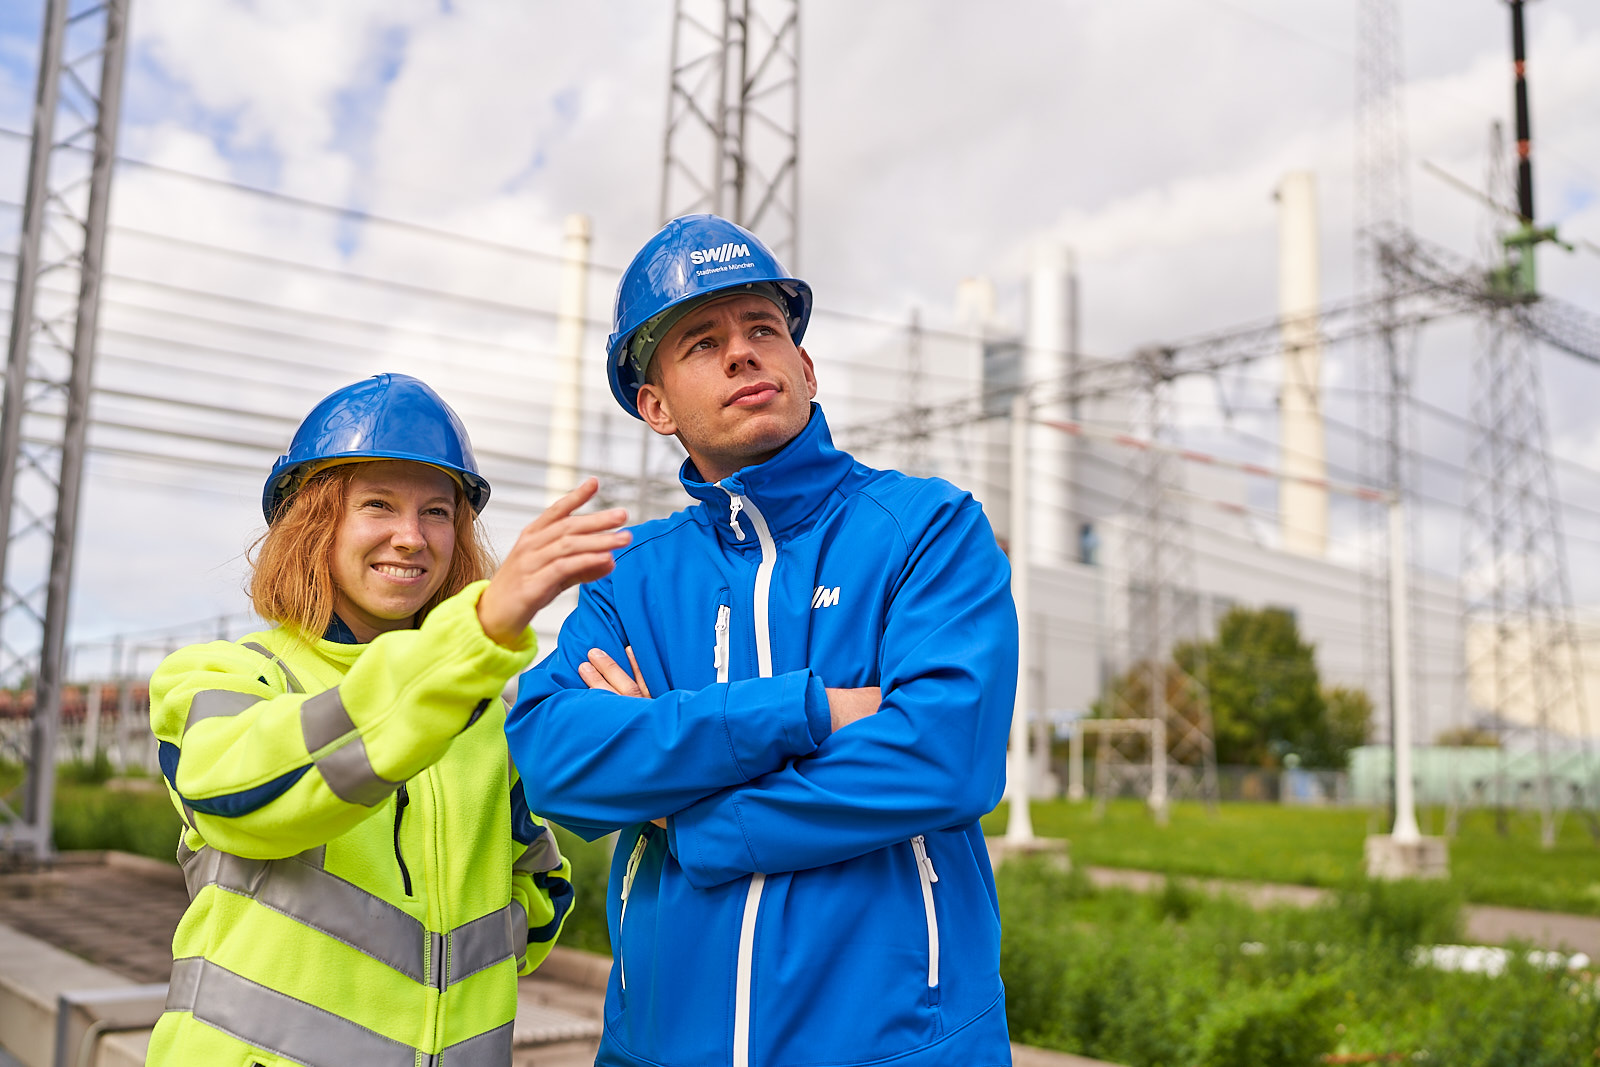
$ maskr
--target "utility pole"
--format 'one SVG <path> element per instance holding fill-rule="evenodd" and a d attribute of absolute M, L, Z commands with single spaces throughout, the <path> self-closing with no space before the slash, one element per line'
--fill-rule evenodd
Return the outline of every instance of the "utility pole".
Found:
<path fill-rule="evenodd" d="M 1011 732 L 1008 777 L 1010 800 L 1005 838 L 1008 846 L 1027 848 L 1035 841 L 1030 809 L 1032 788 L 1030 769 L 1029 720 L 1032 707 L 1032 622 L 1029 592 L 1031 581 L 1031 534 L 1029 526 L 1031 412 L 1026 394 L 1018 389 L 1010 403 L 1010 527 L 1008 544 L 1011 572 L 1011 590 L 1018 617 L 1018 674 Z"/>
<path fill-rule="evenodd" d="M 45 860 L 51 855 L 54 764 L 64 670 L 64 644 L 80 503 L 108 211 L 127 41 L 128 0 L 102 0 L 71 12 L 69 0 L 47 0 L 12 310 L 0 436 L 0 680 L 15 689 L 32 680 L 34 698 L 20 813 L 0 797 L 0 848 Z M 63 302 L 42 291 L 41 279 L 62 274 L 73 276 L 75 297 Z"/>

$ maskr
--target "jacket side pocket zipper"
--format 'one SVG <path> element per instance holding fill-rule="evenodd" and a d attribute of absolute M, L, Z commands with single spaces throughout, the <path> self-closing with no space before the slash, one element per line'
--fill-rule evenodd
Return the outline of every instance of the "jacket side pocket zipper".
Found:
<path fill-rule="evenodd" d="M 716 681 L 720 683 L 727 682 L 729 673 L 729 633 L 731 614 L 731 605 L 723 604 L 718 606 L 718 613 L 715 628 L 715 640 L 714 663 L 716 671 Z"/>
<path fill-rule="evenodd" d="M 394 853 L 402 880 L 405 895 L 409 897 L 413 895 L 412 881 L 401 850 L 401 832 L 403 813 L 409 802 L 409 798 L 406 786 L 403 782 L 396 793 L 394 828 Z"/>
<path fill-rule="evenodd" d="M 924 835 L 917 835 L 910 840 L 917 863 L 926 921 L 928 944 L 928 969 L 927 984 L 931 992 L 937 990 L 939 983 L 939 939 L 933 887 L 939 880 L 928 852 Z"/>
<path fill-rule="evenodd" d="M 619 897 L 621 904 L 618 926 L 618 943 L 617 956 L 619 963 L 619 975 L 622 990 L 626 990 L 626 974 L 624 954 L 622 950 L 623 925 L 625 921 L 628 899 L 641 862 L 643 853 L 648 845 L 648 831 L 640 833 L 627 862 Z"/>

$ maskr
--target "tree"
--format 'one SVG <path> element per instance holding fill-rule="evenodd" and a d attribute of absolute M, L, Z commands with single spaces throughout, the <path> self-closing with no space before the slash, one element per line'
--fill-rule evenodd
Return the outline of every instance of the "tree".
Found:
<path fill-rule="evenodd" d="M 1371 738 L 1374 709 L 1370 696 L 1363 690 L 1350 687 L 1336 686 L 1323 689 L 1323 695 L 1327 710 L 1327 747 L 1319 756 L 1321 762 L 1307 761 L 1310 766 L 1347 767 L 1350 751 L 1368 743 Z"/>
<path fill-rule="evenodd" d="M 1500 747 L 1500 739 L 1493 730 L 1480 726 L 1463 725 L 1442 730 L 1436 735 L 1434 743 L 1439 746 L 1452 747 Z"/>
<path fill-rule="evenodd" d="M 1220 621 L 1213 641 L 1179 643 L 1164 670 L 1168 708 L 1175 714 L 1192 719 L 1201 694 L 1209 701 L 1217 763 L 1277 768 L 1291 752 L 1307 768 L 1344 768 L 1351 749 L 1368 742 L 1374 710 L 1370 698 L 1360 689 L 1321 686 L 1312 645 L 1301 640 L 1293 614 L 1279 608 L 1233 609 Z M 1144 663 L 1113 679 L 1091 713 L 1096 717 L 1146 717 L 1150 715 L 1149 670 Z"/>
<path fill-rule="evenodd" d="M 1211 642 L 1182 644 L 1173 651 L 1176 661 L 1202 682 L 1210 699 L 1218 763 L 1279 767 L 1287 754 L 1295 753 L 1303 767 L 1344 767 L 1350 749 L 1364 742 L 1370 729 L 1371 703 L 1363 692 L 1340 688 L 1323 691 L 1315 664 L 1315 647 L 1301 639 L 1293 613 L 1279 608 L 1233 608 L 1219 623 L 1216 637 Z"/>

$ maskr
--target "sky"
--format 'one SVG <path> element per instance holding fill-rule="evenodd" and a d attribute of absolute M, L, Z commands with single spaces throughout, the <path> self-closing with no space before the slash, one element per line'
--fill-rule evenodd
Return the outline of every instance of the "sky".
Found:
<path fill-rule="evenodd" d="M 298 419 L 327 390 L 379 369 L 409 370 L 431 380 L 465 417 L 499 487 L 486 519 L 500 546 L 535 512 L 538 479 L 518 457 L 543 453 L 562 226 L 569 213 L 589 215 L 593 230 L 585 417 L 624 433 L 601 384 L 601 349 L 615 272 L 656 228 L 672 8 L 656 0 L 587 4 L 485 0 L 134 0 L 120 152 L 130 158 L 481 239 L 444 239 L 126 165 L 116 175 L 95 429 L 70 637 L 82 643 L 238 614 L 246 548 L 260 531 L 259 483 Z M 1324 298 L 1351 296 L 1357 32 L 1354 0 L 1123 0 L 998 0 L 980 5 L 952 0 L 803 0 L 798 263 L 822 310 L 807 339 L 834 423 L 892 409 L 903 383 L 883 355 L 914 308 L 931 330 L 954 326 L 956 286 L 970 275 L 994 279 L 1002 315 L 1020 323 L 1024 270 L 1041 240 L 1071 247 L 1080 273 L 1084 351 L 1105 356 L 1272 317 L 1276 304 L 1275 186 L 1287 171 L 1313 170 L 1320 196 Z M 1405 0 L 1401 5 L 1411 217 L 1421 235 L 1468 255 L 1480 249 L 1486 225 L 1478 204 L 1420 169 L 1424 159 L 1481 186 L 1491 120 L 1510 113 L 1509 19 L 1500 0 Z M 1600 241 L 1600 8 L 1587 0 L 1544 0 L 1528 7 L 1539 214 L 1569 235 Z M 1551 437 L 1579 602 L 1600 605 L 1600 425 L 1591 412 L 1600 369 L 1549 353 L 1541 357 Z M 1193 445 L 1260 459 L 1259 436 L 1274 436 L 1270 367 L 1181 391 L 1182 436 Z M 0 128 L 27 129 L 43 2 L 0 5 Z M 1427 330 L 1418 342 L 1417 395 L 1451 413 L 1467 414 L 1476 334 L 1463 324 Z M 1546 291 L 1600 315 L 1600 253 L 1542 251 Z M 164 446 L 228 469 L 151 463 L 110 454 L 143 439 L 117 421 L 193 433 Z M 1460 551 L 1459 513 L 1441 504 L 1419 514 L 1422 558 L 1447 561 Z M 0 136 L 0 200 L 21 200 L 26 142 Z M 1337 391 L 1361 386 L 1352 352 L 1333 350 L 1326 361 L 1331 410 L 1354 416 Z M 1459 427 L 1419 423 L 1419 448 L 1459 465 L 1467 443 Z M 591 460 L 601 471 L 636 471 L 638 450 L 624 437 Z M 1431 496 L 1460 500 L 1459 476 L 1431 474 Z M 394 280 L 388 289 L 352 282 L 340 270 Z M 16 213 L 0 212 L 0 241 L 15 241 Z M 1334 462 L 1349 461 L 1354 443 L 1329 437 Z M 244 449 L 201 438 L 232 435 L 255 443 Z"/>

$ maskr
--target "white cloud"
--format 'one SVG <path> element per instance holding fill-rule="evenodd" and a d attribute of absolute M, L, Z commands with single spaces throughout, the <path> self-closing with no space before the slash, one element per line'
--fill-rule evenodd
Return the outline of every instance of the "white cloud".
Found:
<path fill-rule="evenodd" d="M 1276 281 L 1273 188 L 1287 169 L 1315 168 L 1323 200 L 1324 288 L 1330 297 L 1350 291 L 1355 28 L 1348 0 L 1095 3 L 1084 0 L 897 0 L 875 4 L 810 0 L 803 7 L 802 267 L 823 305 L 902 320 L 913 304 L 940 326 L 962 276 L 993 274 L 1012 308 L 1028 244 L 1047 232 L 1076 247 L 1082 264 L 1087 347 L 1109 354 L 1272 314 Z M 594 216 L 596 260 L 621 265 L 656 223 L 670 12 L 654 0 L 585 4 L 360 0 L 248 3 L 140 0 L 124 151 L 184 170 L 272 183 L 284 191 L 555 253 L 568 212 Z M 332 385 L 385 365 L 431 376 L 468 413 L 483 449 L 540 452 L 553 329 L 547 317 L 518 316 L 116 236 L 110 255 L 117 273 L 374 322 L 371 328 L 284 316 L 113 283 L 104 350 L 192 368 L 166 377 L 108 359 L 104 379 L 296 416 Z M 121 224 L 502 301 L 553 308 L 556 273 L 551 263 L 349 221 L 128 168 L 119 173 L 114 212 Z M 254 489 L 225 498 L 133 488 L 102 472 L 88 490 L 78 628 L 90 632 L 152 619 L 234 610 L 237 581 L 201 582 L 176 594 L 171 575 L 186 566 L 234 567 Z M 1405 7 L 1412 153 L 1479 181 L 1488 119 L 1510 107 L 1506 30 L 1502 5 L 1416 0 Z M 1600 241 L 1600 10 L 1552 3 L 1529 9 L 1541 201 L 1571 230 Z M 1465 252 L 1476 248 L 1477 208 L 1433 179 L 1412 175 L 1418 229 Z M 852 328 L 819 317 L 810 347 L 840 384 L 822 383 L 830 405 L 847 408 L 842 366 L 894 345 L 889 328 Z M 1594 372 L 1552 363 L 1552 433 L 1560 448 L 1600 450 L 1583 397 Z M 1470 340 L 1443 332 L 1423 349 L 1421 392 L 1444 403 L 1462 401 Z M 1541 262 L 1551 291 L 1592 307 L 1600 258 L 1545 253 Z M 149 544 L 150 576 L 120 574 L 101 540 L 112 530 Z M 206 514 L 204 521 L 150 523 L 128 535 L 122 515 L 147 498 L 166 515 Z M 135 330 L 257 355 L 240 359 L 129 340 Z M 133 311 L 135 302 L 250 324 L 252 333 Z M 638 463 L 633 438 L 617 437 L 604 458 L 622 472 Z M 590 313 L 606 317 L 614 275 L 593 275 Z M 592 422 L 610 409 L 596 370 L 585 383 Z M 893 377 L 856 371 L 860 388 L 892 396 Z M 1331 353 L 1330 381 L 1354 382 L 1348 353 Z M 258 332 L 266 328 L 326 339 L 322 347 Z M 531 462 L 505 468 L 508 480 L 538 478 Z M 0 36 L 0 50 L 36 47 Z M 503 541 L 518 516 L 497 518 Z M 523 347 L 526 356 L 468 341 Z"/>

